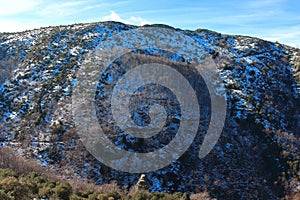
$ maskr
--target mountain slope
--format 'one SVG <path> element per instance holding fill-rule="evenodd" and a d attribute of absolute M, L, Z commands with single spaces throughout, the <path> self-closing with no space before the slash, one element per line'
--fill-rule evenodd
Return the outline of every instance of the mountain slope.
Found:
<path fill-rule="evenodd" d="M 224 129 L 217 144 L 209 155 L 202 159 L 197 158 L 205 127 L 197 136 L 188 151 L 179 159 L 163 169 L 145 174 L 151 182 L 151 191 L 182 191 L 194 193 L 198 191 L 207 190 L 211 196 L 223 199 L 247 199 L 251 198 L 274 199 L 300 190 L 299 158 L 300 138 L 299 86 L 300 82 L 300 50 L 295 48 L 250 37 L 224 35 L 207 30 L 185 31 L 176 29 L 197 41 L 215 61 L 227 90 L 227 116 Z M 2 71 L 0 97 L 0 124 L 1 144 L 14 146 L 19 153 L 28 157 L 40 160 L 43 164 L 56 169 L 66 178 L 75 177 L 95 179 L 99 185 L 116 179 L 120 185 L 133 185 L 138 179 L 140 174 L 130 174 L 114 170 L 103 165 L 86 151 L 77 133 L 72 115 L 72 89 L 77 82 L 76 73 L 83 63 L 86 56 L 114 33 L 122 32 L 136 27 L 114 22 L 79 24 L 69 26 L 51 27 L 19 33 L 0 34 L 0 66 Z M 166 53 L 154 54 L 151 49 L 145 49 L 142 54 L 154 56 L 184 63 L 185 61 L 175 56 L 170 56 Z M 113 63 L 118 67 L 123 63 L 121 58 Z M 134 139 L 132 148 L 138 146 L 138 141 Z M 157 27 L 163 27 L 163 25 L 153 25 Z M 100 103 L 103 97 L 99 96 Z"/>

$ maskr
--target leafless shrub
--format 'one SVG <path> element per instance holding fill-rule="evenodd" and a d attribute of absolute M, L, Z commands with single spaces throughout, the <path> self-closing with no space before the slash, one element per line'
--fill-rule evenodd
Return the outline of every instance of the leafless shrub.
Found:
<path fill-rule="evenodd" d="M 193 194 L 190 196 L 190 200 L 215 200 L 211 197 L 210 197 L 209 193 L 206 191 L 204 191 L 200 193 Z"/>
<path fill-rule="evenodd" d="M 17 155 L 13 149 L 9 147 L 2 147 L 0 150 L 0 168 L 7 168 L 11 169 L 18 174 L 27 174 L 33 172 L 39 174 L 39 175 L 44 173 L 45 171 L 45 169 L 40 165 L 36 162 L 31 160 L 28 160 L 22 157 Z"/>
<path fill-rule="evenodd" d="M 112 182 L 108 184 L 98 185 L 97 184 L 93 182 L 89 182 L 80 180 L 73 179 L 69 181 L 70 184 L 74 190 L 85 191 L 91 191 L 102 194 L 117 193 L 118 193 L 123 196 L 125 193 L 123 189 L 118 185 L 116 181 L 112 181 Z"/>
<path fill-rule="evenodd" d="M 131 187 L 128 193 L 128 195 L 133 196 L 139 191 L 138 187 L 135 185 Z"/>

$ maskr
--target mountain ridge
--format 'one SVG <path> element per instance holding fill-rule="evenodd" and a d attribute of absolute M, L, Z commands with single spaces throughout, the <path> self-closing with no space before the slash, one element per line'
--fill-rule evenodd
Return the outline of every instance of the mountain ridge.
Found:
<path fill-rule="evenodd" d="M 208 190 L 214 196 L 221 199 L 274 198 L 300 191 L 299 156 L 300 113 L 299 108 L 300 61 L 300 49 L 247 36 L 224 35 L 213 31 L 198 29 L 194 31 L 173 29 L 187 35 L 199 43 L 216 62 L 227 90 L 228 106 L 226 124 L 220 139 L 213 151 L 204 160 L 199 160 L 196 153 L 204 135 L 198 136 L 188 151 L 179 159 L 166 168 L 147 174 L 147 178 L 151 181 L 151 191 L 191 192 Z M 115 179 L 122 185 L 133 185 L 138 178 L 138 174 L 123 173 L 106 167 L 94 158 L 86 151 L 77 134 L 72 116 L 72 89 L 76 83 L 76 73 L 82 64 L 86 55 L 113 34 L 138 27 L 114 22 L 104 22 L 102 23 L 80 24 L 57 27 L 49 27 L 18 33 L 0 34 L 0 57 L 2 74 L 0 114 L 1 145 L 10 145 L 16 148 L 22 155 L 39 160 L 43 164 L 61 171 L 62 176 L 69 177 L 93 178 L 99 185 Z M 150 27 L 161 27 L 166 25 L 146 25 Z M 147 49 L 146 54 L 152 55 Z"/>

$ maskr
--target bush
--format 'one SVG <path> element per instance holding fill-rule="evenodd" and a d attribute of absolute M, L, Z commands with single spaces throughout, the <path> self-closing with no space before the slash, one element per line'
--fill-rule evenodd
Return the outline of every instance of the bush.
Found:
<path fill-rule="evenodd" d="M 53 192 L 51 188 L 46 186 L 39 188 L 38 191 L 38 196 L 42 198 L 44 198 L 51 197 L 53 194 Z"/>
<path fill-rule="evenodd" d="M 1 181 L 5 178 L 10 176 L 14 177 L 16 175 L 14 171 L 10 169 L 0 169 L 0 181 Z"/>
<path fill-rule="evenodd" d="M 75 194 L 71 194 L 73 195 L 70 197 L 70 200 L 86 200 L 86 198 L 80 197 Z"/>
<path fill-rule="evenodd" d="M 19 178 L 19 182 L 23 183 L 21 184 L 26 184 L 26 186 L 30 189 L 33 194 L 38 194 L 38 184 L 36 180 L 34 178 L 22 177 L 23 178 Z"/>
<path fill-rule="evenodd" d="M 7 177 L 1 181 L 1 189 L 7 194 L 11 196 L 15 199 L 29 200 L 32 199 L 32 194 L 30 190 L 27 186 L 27 185 L 21 183 L 14 177 Z"/>
<path fill-rule="evenodd" d="M 10 147 L 4 147 L 0 149 L 0 200 L 20 200 L 24 200 L 38 198 L 69 200 L 122 200 L 188 200 L 190 199 L 188 194 L 174 193 L 176 194 L 158 193 L 152 193 L 144 189 L 138 189 L 138 187 L 132 187 L 131 191 L 127 194 L 126 189 L 122 188 L 114 181 L 109 184 L 105 184 L 100 186 L 93 183 L 84 183 L 78 180 L 72 180 L 68 182 L 61 181 L 61 180 L 50 172 L 47 176 L 45 175 L 41 176 L 44 171 L 42 167 L 31 161 L 26 160 L 15 154 L 15 153 Z"/>
<path fill-rule="evenodd" d="M 13 197 L 12 197 L 4 192 L 3 190 L 0 190 L 0 199 L 3 200 L 14 200 Z"/>
<path fill-rule="evenodd" d="M 113 198 L 115 200 L 121 200 L 121 197 L 119 193 L 115 192 L 114 193 L 102 194 L 98 195 L 97 199 L 98 198 L 100 200 L 109 200 Z"/>
<path fill-rule="evenodd" d="M 150 199 L 152 195 L 151 194 L 151 193 L 145 190 L 139 190 L 139 191 L 135 193 L 132 199 L 135 200 L 146 200 Z"/>
<path fill-rule="evenodd" d="M 69 183 L 60 183 L 53 189 L 54 193 L 54 196 L 60 199 L 65 200 L 69 200 L 72 193 L 72 188 Z"/>
<path fill-rule="evenodd" d="M 186 193 L 183 194 L 178 192 L 178 193 L 171 194 L 165 193 L 160 193 L 162 192 L 156 193 L 152 193 L 147 190 L 143 190 L 143 189 L 141 190 L 137 190 L 133 192 L 132 192 L 128 195 L 126 199 L 129 200 L 190 200 L 189 195 Z"/>
<path fill-rule="evenodd" d="M 27 160 L 17 155 L 13 149 L 9 147 L 3 147 L 1 148 L 0 149 L 0 168 L 4 169 L 8 168 L 12 170 L 18 175 L 22 174 L 26 174 L 34 172 L 40 174 L 44 173 L 44 169 L 37 163 L 36 162 Z"/>
<path fill-rule="evenodd" d="M 207 191 L 205 191 L 201 193 L 192 194 L 190 198 L 192 200 L 212 200 L 213 198 L 212 199 Z"/>
<path fill-rule="evenodd" d="M 0 200 L 7 199 L 11 198 L 15 200 L 24 200 L 36 198 L 40 198 L 57 199 L 66 200 L 70 199 L 72 192 L 72 188 L 70 184 L 65 182 L 57 181 L 44 177 L 40 176 L 35 173 L 33 173 L 18 175 L 13 171 L 9 169 L 0 169 L 0 175 L 1 179 L 0 186 L 0 190 L 3 191 L 0 195 Z"/>

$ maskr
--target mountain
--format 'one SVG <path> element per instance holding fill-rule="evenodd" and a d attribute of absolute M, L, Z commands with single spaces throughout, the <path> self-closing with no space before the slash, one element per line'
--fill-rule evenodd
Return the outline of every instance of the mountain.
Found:
<path fill-rule="evenodd" d="M 218 72 L 226 88 L 227 110 L 225 124 L 220 138 L 210 153 L 201 160 L 198 156 L 199 148 L 205 136 L 211 115 L 211 109 L 204 109 L 200 117 L 200 128 L 192 144 L 181 157 L 164 168 L 146 173 L 151 191 L 182 192 L 194 193 L 206 191 L 213 197 L 220 199 L 277 199 L 300 192 L 300 167 L 299 163 L 300 147 L 300 102 L 299 98 L 300 82 L 300 49 L 247 36 L 226 35 L 203 29 L 193 31 L 176 29 L 165 25 L 146 25 L 150 28 L 165 29 L 188 36 L 210 56 L 218 67 Z M 88 56 L 97 48 L 101 48 L 105 41 L 112 40 L 114 34 L 122 34 L 129 30 L 133 30 L 139 27 L 113 22 L 102 22 L 65 26 L 49 27 L 16 33 L 0 33 L 0 65 L 1 69 L 0 110 L 0 137 L 1 145 L 11 146 L 22 156 L 39 161 L 46 167 L 56 170 L 65 179 L 78 178 L 83 180 L 92 179 L 101 185 L 116 179 L 119 185 L 130 186 L 136 183 L 141 174 L 122 172 L 106 166 L 93 157 L 87 150 L 78 134 L 72 111 L 72 96 L 74 87 L 78 84 L 78 75 Z M 173 95 L 164 88 L 155 90 L 155 95 L 163 90 L 168 98 L 174 100 L 168 112 L 174 115 L 166 125 L 167 136 L 155 138 L 144 146 L 145 142 L 122 133 L 112 125 L 105 125 L 106 134 L 116 145 L 129 151 L 151 151 L 157 143 L 164 145 L 172 140 L 180 124 L 180 106 Z M 184 73 L 204 95 L 204 99 L 209 99 L 206 85 L 200 77 L 195 75 L 187 60 L 173 53 L 150 48 L 130 52 L 131 57 L 138 54 L 166 64 L 174 62 L 183 65 Z M 111 63 L 110 71 L 99 80 L 95 97 L 98 107 L 96 112 L 99 122 L 109 122 L 111 114 L 105 107 L 108 89 L 103 92 L 111 77 L 114 81 L 125 73 L 126 69 L 126 57 L 120 57 Z M 135 120 L 141 124 L 149 123 L 149 108 L 143 107 L 133 113 L 137 115 Z M 210 100 L 203 100 L 200 106 L 200 110 L 210 105 Z M 151 85 L 147 89 L 155 89 Z M 173 117 L 178 113 L 179 117 Z"/>

